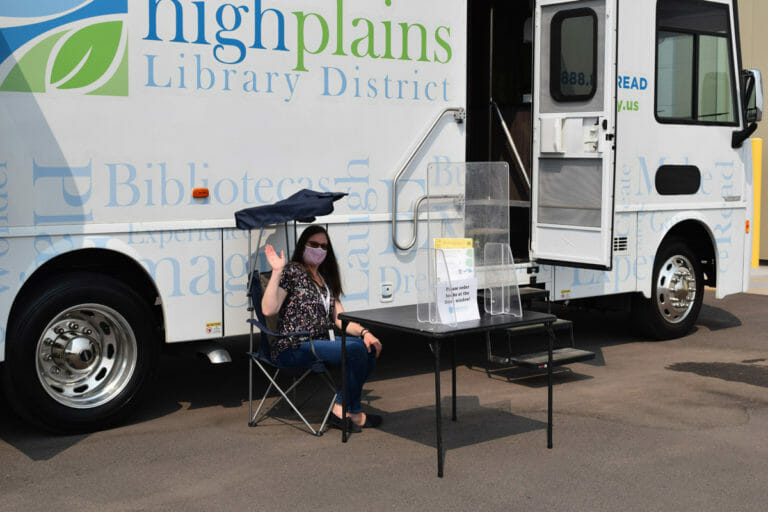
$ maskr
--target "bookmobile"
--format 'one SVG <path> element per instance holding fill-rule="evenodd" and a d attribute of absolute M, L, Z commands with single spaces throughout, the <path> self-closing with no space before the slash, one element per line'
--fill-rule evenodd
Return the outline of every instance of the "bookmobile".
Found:
<path fill-rule="evenodd" d="M 510 172 L 510 238 L 519 283 L 545 287 L 552 301 L 596 300 L 629 304 L 653 337 L 668 338 L 687 334 L 698 316 L 705 286 L 715 287 L 718 298 L 747 290 L 752 237 L 752 159 L 749 138 L 762 114 L 762 88 L 759 72 L 741 70 L 737 0 L 419 0 L 64 0 L 57 2 L 6 2 L 0 15 L 0 364 L 7 399 L 22 416 L 44 427 L 66 431 L 94 429 L 113 423 L 132 407 L 154 372 L 162 343 L 218 341 L 247 332 L 246 270 L 248 258 L 245 234 L 235 229 L 233 212 L 246 207 L 278 201 L 303 188 L 347 193 L 327 222 L 340 261 L 348 310 L 414 303 L 422 277 L 412 261 L 429 163 L 508 161 Z"/>

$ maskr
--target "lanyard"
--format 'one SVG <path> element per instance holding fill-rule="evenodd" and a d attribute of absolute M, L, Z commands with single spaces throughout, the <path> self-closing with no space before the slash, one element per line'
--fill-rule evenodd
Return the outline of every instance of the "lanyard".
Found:
<path fill-rule="evenodd" d="M 323 283 L 325 290 L 325 295 L 317 284 L 313 279 L 313 284 L 314 284 L 323 301 L 323 304 L 327 317 L 330 313 L 330 301 L 331 295 L 327 284 L 323 279 Z"/>
<path fill-rule="evenodd" d="M 326 313 L 326 317 L 330 318 L 330 308 L 331 294 L 327 284 L 323 278 L 323 284 L 326 292 L 324 295 L 320 288 L 314 280 L 312 281 L 323 301 L 323 305 Z M 329 328 L 328 334 L 329 338 L 328 339 L 335 342 L 335 336 L 333 328 Z"/>

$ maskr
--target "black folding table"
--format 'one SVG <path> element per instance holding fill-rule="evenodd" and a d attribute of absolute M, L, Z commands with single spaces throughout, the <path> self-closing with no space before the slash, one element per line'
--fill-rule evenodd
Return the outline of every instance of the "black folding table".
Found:
<path fill-rule="evenodd" d="M 451 325 L 422 323 L 417 320 L 416 305 L 348 312 L 338 315 L 342 323 L 342 358 L 341 363 L 342 385 L 342 417 L 346 416 L 347 407 L 346 386 L 346 359 L 345 355 L 346 337 L 346 328 L 349 322 L 357 322 L 368 328 L 382 327 L 387 329 L 419 336 L 432 345 L 434 356 L 436 411 L 436 434 L 438 477 L 443 477 L 443 459 L 441 409 L 440 372 L 440 350 L 442 342 L 451 341 L 452 393 L 452 420 L 456 422 L 456 371 L 455 340 L 458 336 L 470 334 L 482 334 L 496 330 L 535 325 L 543 325 L 548 337 L 548 356 L 546 364 L 548 379 L 548 408 L 547 447 L 552 449 L 552 400 L 553 396 L 552 381 L 552 355 L 554 340 L 552 325 L 557 318 L 551 314 L 524 310 L 522 318 L 511 315 L 490 315 L 482 313 L 480 319 Z M 346 423 L 342 431 L 342 443 L 347 441 Z M 478 340 L 486 341 L 484 336 L 478 336 Z"/>

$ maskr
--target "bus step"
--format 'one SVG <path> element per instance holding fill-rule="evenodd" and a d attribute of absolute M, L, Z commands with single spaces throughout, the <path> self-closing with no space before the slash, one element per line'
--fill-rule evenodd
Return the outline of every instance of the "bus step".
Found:
<path fill-rule="evenodd" d="M 595 359 L 595 353 L 590 351 L 568 347 L 555 349 L 552 356 L 553 367 L 562 366 L 568 364 Z M 538 369 L 543 369 L 547 368 L 548 355 L 547 351 L 508 357 L 506 364 L 509 364 Z"/>

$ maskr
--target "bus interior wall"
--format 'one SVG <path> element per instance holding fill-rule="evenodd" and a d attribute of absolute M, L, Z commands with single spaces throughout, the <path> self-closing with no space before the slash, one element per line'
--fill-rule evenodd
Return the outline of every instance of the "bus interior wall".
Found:
<path fill-rule="evenodd" d="M 533 43 L 532 30 L 533 0 L 468 0 L 467 133 L 466 161 L 507 161 L 510 169 L 510 244 L 516 261 L 529 261 L 530 215 L 530 189 L 522 173 L 531 179 L 532 134 Z M 521 169 L 508 142 L 499 114 L 504 120 L 516 147 L 523 165 Z"/>

